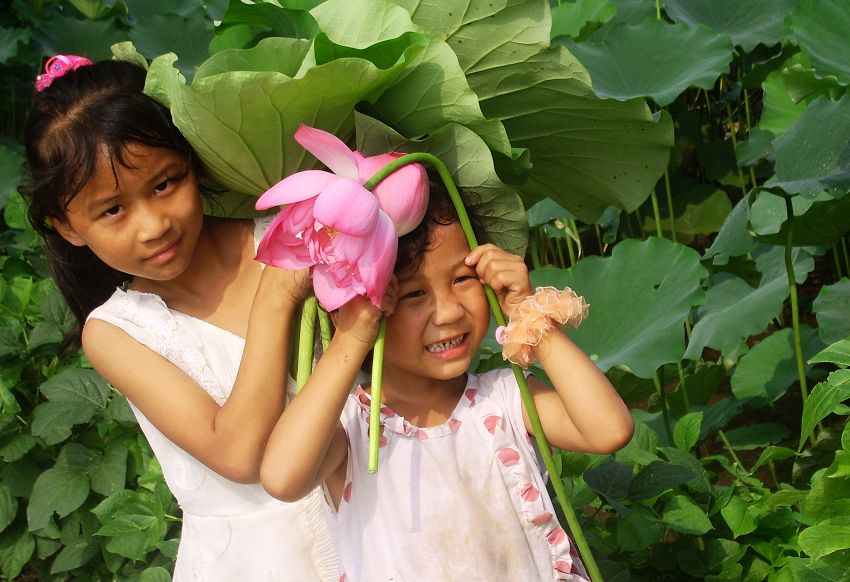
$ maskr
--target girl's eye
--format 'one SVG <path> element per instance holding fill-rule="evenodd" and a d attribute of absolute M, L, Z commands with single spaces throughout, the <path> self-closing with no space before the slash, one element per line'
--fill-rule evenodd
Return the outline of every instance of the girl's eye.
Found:
<path fill-rule="evenodd" d="M 424 295 L 424 292 L 420 290 L 415 290 L 402 294 L 399 299 L 409 299 L 419 297 Z"/>
<path fill-rule="evenodd" d="M 472 280 L 476 279 L 477 278 L 471 275 L 463 275 L 456 278 L 455 278 L 454 282 L 457 284 L 463 283 Z"/>
<path fill-rule="evenodd" d="M 163 192 L 168 189 L 169 185 L 170 186 L 172 182 L 170 179 L 162 182 L 156 185 L 154 188 L 155 193 L 159 194 Z"/>
<path fill-rule="evenodd" d="M 111 207 L 104 211 L 104 216 L 111 217 L 113 217 L 119 214 L 121 210 L 121 206 L 117 205 Z"/>

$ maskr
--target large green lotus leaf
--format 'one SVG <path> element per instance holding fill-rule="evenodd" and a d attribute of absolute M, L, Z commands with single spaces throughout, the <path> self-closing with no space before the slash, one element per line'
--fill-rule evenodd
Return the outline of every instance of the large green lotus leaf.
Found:
<path fill-rule="evenodd" d="M 639 377 L 650 379 L 661 365 L 680 361 L 684 352 L 684 321 L 693 306 L 701 303 L 706 295 L 699 284 L 708 272 L 701 266 L 698 253 L 689 247 L 654 237 L 643 241 L 630 239 L 617 244 L 609 258 L 594 256 L 583 259 L 569 270 L 543 269 L 531 272 L 534 285 L 570 286 L 590 303 L 590 317 L 576 330 L 567 330 L 569 334 L 594 361 L 605 372 L 614 366 L 623 366 Z"/>
<path fill-rule="evenodd" d="M 269 72 L 277 72 L 290 77 L 296 76 L 311 47 L 310 41 L 298 39 L 280 38 L 273 40 L 261 41 L 254 47 L 250 49 L 234 49 L 221 51 L 211 56 L 198 68 L 194 81 L 220 74 L 238 71 Z"/>
<path fill-rule="evenodd" d="M 817 75 L 815 69 L 809 66 L 808 68 L 802 64 L 794 64 L 784 69 L 782 72 L 784 83 L 788 90 L 788 94 L 793 101 L 798 102 L 808 97 L 821 93 L 830 93 L 843 90 L 835 76 L 821 77 Z"/>
<path fill-rule="evenodd" d="M 732 210 L 732 205 L 727 195 L 723 190 L 708 184 L 703 184 L 675 175 L 671 180 L 671 187 L 674 217 L 677 236 L 680 242 L 688 242 L 698 235 L 706 235 L 718 232 L 722 227 L 726 218 Z M 651 214 L 644 214 L 643 231 L 650 233 L 656 233 L 655 217 Z M 664 232 L 671 232 L 671 221 L 665 205 L 661 210 L 661 227 Z M 659 198 L 664 196 L 662 183 L 656 188 Z"/>
<path fill-rule="evenodd" d="M 751 251 L 755 243 L 755 239 L 750 234 L 748 228 L 750 216 L 749 199 L 745 197 L 739 201 L 726 218 L 718 234 L 712 244 L 706 251 L 704 257 L 706 259 L 713 258 L 713 263 L 719 265 L 727 264 L 730 257 L 736 257 L 746 254 Z"/>
<path fill-rule="evenodd" d="M 794 125 L 806 109 L 807 105 L 805 102 L 798 102 L 793 99 L 785 83 L 786 79 L 782 71 L 788 66 L 793 66 L 799 62 L 799 57 L 795 56 L 778 70 L 770 73 L 762 84 L 763 96 L 763 110 L 758 125 L 759 129 L 771 132 L 775 135 L 783 134 Z"/>
<path fill-rule="evenodd" d="M 825 190 L 844 192 L 850 189 L 850 95 L 845 94 L 840 100 L 834 102 L 823 96 L 814 100 L 791 128 L 774 141 L 776 159 L 775 175 L 765 185 L 779 187 L 789 193 L 814 196 Z"/>
<path fill-rule="evenodd" d="M 288 174 L 316 165 L 315 161 L 294 140 L 293 135 L 299 124 L 304 123 L 326 130 L 347 141 L 354 131 L 353 113 L 355 104 L 369 96 L 373 96 L 394 79 L 397 72 L 405 67 L 407 60 L 421 51 L 422 44 L 412 41 L 407 49 L 399 54 L 397 63 L 391 68 L 380 69 L 367 59 L 345 58 L 309 68 L 296 78 L 263 70 L 267 60 L 257 52 L 260 71 L 241 70 L 204 77 L 189 86 L 173 65 L 176 58 L 173 54 L 160 56 L 151 63 L 145 91 L 170 106 L 173 119 L 215 179 L 232 191 L 243 194 L 258 195 Z M 261 42 L 279 46 L 282 51 L 297 42 L 291 39 L 269 38 Z"/>
<path fill-rule="evenodd" d="M 690 359 L 701 359 L 703 349 L 707 347 L 719 349 L 734 345 L 746 338 L 764 330 L 773 318 L 778 315 L 789 292 L 784 260 L 784 249 L 777 247 L 758 247 L 756 264 L 762 275 L 759 287 L 754 288 L 738 277 L 725 272 L 713 277 L 707 292 L 705 304 L 697 311 L 699 319 L 693 327 L 685 358 Z M 802 283 L 814 268 L 814 261 L 810 254 L 803 249 L 797 247 L 792 254 L 796 282 Z"/>
<path fill-rule="evenodd" d="M 850 0 L 801 0 L 795 12 L 791 15 L 789 24 L 797 40 L 798 46 L 806 53 L 817 72 L 822 77 L 833 75 L 844 85 L 850 84 Z"/>
<path fill-rule="evenodd" d="M 700 24 L 730 35 L 736 46 L 740 46 L 746 52 L 750 52 L 759 44 L 770 46 L 780 42 L 783 20 L 797 5 L 799 0 L 665 0 L 665 12 L 675 21 L 695 25 Z"/>
<path fill-rule="evenodd" d="M 574 3 L 560 3 L 552 7 L 552 29 L 551 34 L 553 38 L 565 35 L 578 39 L 584 38 L 602 24 L 606 23 L 617 14 L 617 9 L 610 0 L 581 0 Z"/>
<path fill-rule="evenodd" d="M 39 27 L 33 33 L 33 39 L 37 41 L 43 50 L 44 54 L 70 54 L 85 55 L 94 60 L 108 59 L 111 55 L 110 49 L 111 45 L 127 40 L 128 36 L 126 31 L 117 26 L 114 19 L 98 20 L 85 20 L 68 17 L 33 22 Z"/>
<path fill-rule="evenodd" d="M 850 337 L 850 279 L 845 277 L 833 284 L 822 287 L 813 304 L 813 310 L 816 315 L 818 323 L 818 332 L 822 341 L 828 345 Z"/>
<path fill-rule="evenodd" d="M 178 67 L 184 76 L 191 78 L 197 68 L 209 55 L 207 47 L 213 37 L 212 24 L 207 20 L 204 8 L 200 8 L 185 16 L 171 13 L 151 15 L 139 20 L 131 29 L 129 33 L 130 39 L 139 51 L 147 57 L 152 58 L 167 52 L 173 52 L 179 55 Z"/>
<path fill-rule="evenodd" d="M 768 405 L 784 395 L 789 387 L 799 379 L 795 356 L 793 332 L 792 328 L 784 328 L 758 342 L 738 361 L 731 379 L 731 390 L 738 400 L 753 400 L 759 405 Z M 815 330 L 804 324 L 801 328 L 801 337 L 805 361 L 824 347 Z"/>
<path fill-rule="evenodd" d="M 318 31 L 317 22 L 307 10 L 314 7 L 315 2 L 298 10 L 268 2 L 249 4 L 242 2 L 230 2 L 226 12 L 216 27 L 216 39 L 210 47 L 214 50 L 245 48 L 243 40 L 253 44 L 262 37 L 277 36 L 296 38 L 313 38 Z"/>
<path fill-rule="evenodd" d="M 661 106 L 667 106 L 688 87 L 712 88 L 720 75 L 728 72 L 734 53 L 734 47 L 729 36 L 702 26 L 691 27 L 679 24 L 669 24 L 663 21 L 650 20 L 638 25 L 622 25 L 600 39 L 595 38 L 598 32 L 582 43 L 569 43 L 565 45 L 590 72 L 595 93 L 600 96 L 623 100 L 639 97 L 650 97 Z"/>
<path fill-rule="evenodd" d="M 793 196 L 792 201 L 795 216 L 793 228 L 793 245 L 800 246 L 831 244 L 839 240 L 850 231 L 850 195 L 836 200 L 827 193 L 821 193 L 812 199 L 799 196 Z M 784 245 L 787 239 L 788 226 L 786 218 L 787 214 L 784 201 L 781 197 L 765 192 L 761 192 L 751 208 L 751 225 L 759 236 L 759 240 L 773 244 Z"/>
<path fill-rule="evenodd" d="M 611 27 L 625 23 L 638 24 L 656 17 L 656 7 L 653 2 L 648 2 L 645 0 L 611 0 L 617 11 L 615 16 L 609 21 L 607 26 Z"/>
<path fill-rule="evenodd" d="M 528 237 L 528 225 L 524 207 L 515 189 L 501 182 L 495 172 L 492 155 L 485 142 L 473 131 L 459 124 L 448 124 L 421 141 L 409 141 L 380 122 L 358 113 L 356 119 L 358 143 L 358 148 L 366 154 L 395 150 L 405 152 L 425 152 L 433 154 L 446 165 L 461 193 L 468 211 L 476 217 L 483 230 L 484 242 L 491 242 L 509 251 L 524 256 Z"/>
<path fill-rule="evenodd" d="M 518 63 L 470 75 L 470 83 L 481 98 L 481 105 L 485 115 L 502 121 L 514 146 L 528 148 L 532 153 L 533 168 L 522 188 L 523 198 L 529 203 L 549 197 L 583 221 L 593 223 L 610 205 L 634 211 L 645 199 L 665 170 L 673 140 L 672 119 L 664 111 L 657 120 L 643 101 L 621 102 L 596 98 L 587 82 L 587 74 L 576 59 L 562 48 L 557 47 Z"/>

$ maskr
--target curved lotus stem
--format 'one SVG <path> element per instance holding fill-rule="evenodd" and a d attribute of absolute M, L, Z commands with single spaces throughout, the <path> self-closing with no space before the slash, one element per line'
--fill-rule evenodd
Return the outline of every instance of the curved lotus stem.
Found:
<path fill-rule="evenodd" d="M 520 393 L 531 425 L 538 448 L 564 514 L 573 539 L 582 557 L 586 569 L 593 582 L 602 582 L 603 579 L 579 524 L 552 456 L 551 450 L 544 434 L 537 410 L 523 373 L 519 366 L 512 364 L 512 368 L 520 389 Z M 470 221 L 461 197 L 448 169 L 440 159 L 428 153 L 420 152 L 405 155 L 389 163 L 363 185 L 369 191 L 384 178 L 404 165 L 417 162 L 423 162 L 432 165 L 437 171 L 449 192 L 470 250 L 478 246 Z M 380 435 L 377 429 L 372 429 L 372 423 L 379 422 L 381 396 L 380 391 L 380 379 L 377 391 L 374 383 L 375 373 L 380 378 L 380 368 L 375 365 L 379 358 L 382 364 L 383 354 L 384 326 L 381 326 L 375 348 L 372 373 L 373 379 L 371 394 L 369 460 L 375 459 L 376 471 Z M 492 289 L 485 285 L 485 290 L 491 311 L 498 326 L 506 326 L 506 319 L 496 296 Z M 370 472 L 374 472 L 370 465 Z M 378 357 L 379 347 L 381 353 Z"/>
<path fill-rule="evenodd" d="M 304 302 L 302 306 L 302 313 L 299 330 L 299 339 L 297 357 L 296 384 L 296 393 L 300 391 L 306 383 L 312 371 L 314 353 L 315 331 L 315 323 L 317 314 L 318 304 L 317 298 L 311 295 Z"/>

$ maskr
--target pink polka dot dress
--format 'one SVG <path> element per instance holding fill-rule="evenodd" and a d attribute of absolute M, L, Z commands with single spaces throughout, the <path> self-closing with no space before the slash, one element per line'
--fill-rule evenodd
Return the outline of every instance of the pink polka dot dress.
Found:
<path fill-rule="evenodd" d="M 344 573 L 341 579 L 346 582 L 455 581 L 499 580 L 520 581 L 585 581 L 588 577 L 569 538 L 557 519 L 523 422 L 520 395 L 512 371 L 502 369 L 476 376 L 469 374 L 466 389 L 447 423 L 420 429 L 384 406 L 381 413 L 382 432 L 379 473 L 367 473 L 369 395 L 359 387 L 346 404 L 342 418 L 350 446 L 345 487 L 336 517 L 336 536 Z"/>

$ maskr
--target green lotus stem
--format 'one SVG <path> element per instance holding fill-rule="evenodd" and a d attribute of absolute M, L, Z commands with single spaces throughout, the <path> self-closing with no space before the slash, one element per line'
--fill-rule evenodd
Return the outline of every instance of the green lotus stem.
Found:
<path fill-rule="evenodd" d="M 677 242 L 677 234 L 671 187 L 668 168 L 665 168 L 664 176 L 666 196 L 668 212 L 670 218 L 671 238 L 673 242 Z"/>
<path fill-rule="evenodd" d="M 560 268 L 565 268 L 566 264 L 564 253 L 562 249 L 563 245 L 561 243 L 559 239 L 554 239 L 554 245 L 556 253 L 557 263 Z M 572 266 L 572 263 L 569 265 Z"/>
<path fill-rule="evenodd" d="M 380 420 L 381 405 L 383 361 L 385 345 L 386 325 L 387 317 L 381 316 L 378 333 L 373 351 L 373 357 L 371 373 L 371 393 L 369 427 L 369 448 L 367 469 L 369 473 L 376 473 L 378 469 L 378 461 L 381 431 Z"/>
<path fill-rule="evenodd" d="M 661 5 L 660 0 L 656 0 L 656 16 L 657 20 L 661 20 Z"/>
<path fill-rule="evenodd" d="M 604 250 L 602 237 L 601 233 L 601 229 L 599 224 L 594 224 L 594 230 L 596 238 L 598 245 L 599 255 L 602 256 L 604 255 Z"/>
<path fill-rule="evenodd" d="M 326 310 L 319 305 L 318 312 L 318 316 L 320 327 L 320 334 L 323 351 L 327 351 L 330 342 L 333 334 L 330 316 Z"/>
<path fill-rule="evenodd" d="M 666 398 L 666 393 L 663 389 L 658 372 L 656 371 L 653 377 L 653 382 L 659 396 L 659 400 L 662 408 L 662 416 L 667 436 L 671 445 L 674 443 L 674 438 Z"/>
<path fill-rule="evenodd" d="M 542 264 L 540 260 L 539 253 L 535 240 L 530 236 L 529 246 L 531 253 L 532 264 L 535 269 L 538 269 L 542 267 Z"/>
<path fill-rule="evenodd" d="M 843 275 L 839 259 L 839 252 L 837 243 L 834 242 L 832 245 L 832 253 L 834 264 L 836 276 L 836 280 L 841 279 Z"/>
<path fill-rule="evenodd" d="M 567 229 L 565 229 L 568 252 L 570 259 L 570 266 L 572 267 L 576 264 L 578 256 L 574 250 L 573 245 L 575 241 L 579 241 L 578 228 L 574 219 L 567 219 Z M 578 247 L 578 253 L 581 254 L 581 246 L 576 242 L 576 247 Z"/>
<path fill-rule="evenodd" d="M 300 391 L 307 382 L 312 371 L 314 353 L 315 331 L 315 323 L 318 307 L 318 302 L 316 296 L 310 296 L 303 303 L 300 323 L 296 375 L 296 393 Z"/>
<path fill-rule="evenodd" d="M 841 239 L 841 243 L 846 272 L 850 275 L 850 253 L 848 253 L 848 249 L 846 239 L 842 237 Z"/>
<path fill-rule="evenodd" d="M 653 211 L 654 218 L 656 227 L 656 234 L 659 238 L 663 238 L 663 233 L 662 229 L 659 205 L 657 196 L 653 187 L 651 194 L 651 199 Z"/>
<path fill-rule="evenodd" d="M 535 404 L 522 370 L 518 365 L 512 364 L 512 369 L 520 389 L 520 393 L 538 448 L 562 509 L 574 542 L 580 553 L 585 567 L 593 582 L 603 582 L 603 578 L 593 556 L 568 497 L 562 480 L 553 459 L 551 450 L 544 434 Z M 407 164 L 420 162 L 429 164 L 435 168 L 446 187 L 453 202 L 461 226 L 470 249 L 474 249 L 478 246 L 469 217 L 457 188 L 448 169 L 440 159 L 431 154 L 420 152 L 405 155 L 395 160 L 376 173 L 364 186 L 369 189 L 395 170 Z M 498 325 L 503 326 L 507 324 L 496 295 L 490 287 L 485 285 L 484 288 L 491 311 Z M 370 457 L 371 451 L 373 434 L 370 433 Z M 373 406 L 376 399 L 373 390 L 372 397 Z M 379 352 L 376 345 L 375 353 Z"/>
<path fill-rule="evenodd" d="M 795 357 L 802 399 L 804 406 L 808 397 L 808 391 L 800 330 L 798 295 L 792 256 L 793 242 L 794 210 L 790 196 L 784 194 L 788 228 L 786 238 L 784 256 L 790 294 Z M 807 436 L 811 444 L 815 444 L 814 432 L 812 432 Z"/>

